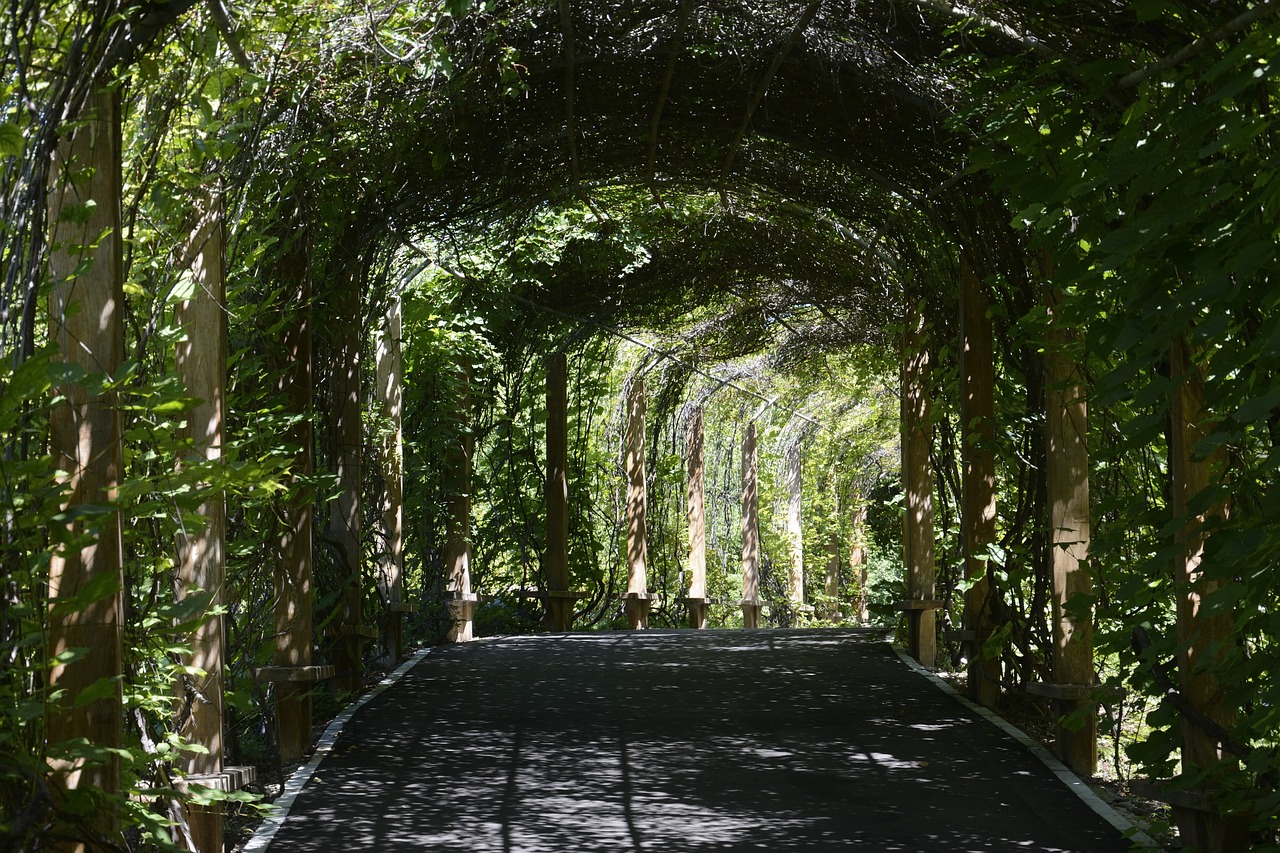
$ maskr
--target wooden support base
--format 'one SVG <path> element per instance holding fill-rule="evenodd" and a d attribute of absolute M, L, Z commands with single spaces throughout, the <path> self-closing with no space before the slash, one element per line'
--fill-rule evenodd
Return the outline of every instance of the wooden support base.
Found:
<path fill-rule="evenodd" d="M 934 622 L 932 617 L 933 611 L 944 608 L 945 602 L 933 599 L 911 599 L 893 603 L 893 609 L 906 613 L 908 620 L 908 653 L 923 666 L 933 667 L 935 661 L 936 649 L 936 642 L 933 636 Z M 930 615 L 928 619 L 924 618 L 925 614 Z"/>
<path fill-rule="evenodd" d="M 652 603 L 658 596 L 653 593 L 630 592 L 621 596 L 627 616 L 630 628 L 634 630 L 643 630 L 648 628 L 648 618 Z"/>
<path fill-rule="evenodd" d="M 1076 773 L 1085 776 L 1093 776 L 1097 769 L 1097 705 L 1123 697 L 1125 691 L 1121 688 L 1096 685 L 1045 683 L 1029 683 L 1024 687 L 1027 694 L 1053 700 L 1056 722 L 1056 752 L 1059 759 Z M 1073 729 L 1063 724 L 1064 718 L 1086 711 L 1082 726 Z"/>
<path fill-rule="evenodd" d="M 451 619 L 451 624 L 445 640 L 451 643 L 468 642 L 474 639 L 473 626 L 474 611 L 477 604 L 480 600 L 480 596 L 475 593 L 446 592 L 445 597 L 446 603 Z"/>
<path fill-rule="evenodd" d="M 254 671 L 255 681 L 275 683 L 276 731 L 282 765 L 291 765 L 300 762 L 307 752 L 311 744 L 312 712 L 312 683 L 328 679 L 335 675 L 335 666 L 267 666 Z"/>
<path fill-rule="evenodd" d="M 221 853 L 225 842 L 223 804 L 218 802 L 206 806 L 188 802 L 184 804 L 187 838 L 179 840 L 179 844 L 197 853 Z M 255 768 L 250 766 L 225 766 L 220 773 L 206 774 L 194 774 L 173 778 L 174 788 L 183 794 L 190 794 L 193 785 L 228 793 L 236 792 L 255 779 Z"/>
<path fill-rule="evenodd" d="M 550 590 L 545 593 L 545 599 L 547 610 L 546 624 L 549 631 L 559 633 L 564 633 L 572 630 L 576 606 L 576 602 L 587 596 L 583 593 L 564 590 Z"/>
<path fill-rule="evenodd" d="M 188 775 L 174 778 L 174 788 L 184 795 L 190 791 L 191 786 L 197 786 L 228 793 L 240 790 L 256 779 L 256 769 L 252 766 L 224 766 L 219 773 L 210 774 Z"/>
<path fill-rule="evenodd" d="M 346 624 L 334 626 L 332 635 L 335 640 L 332 649 L 331 657 L 336 669 L 333 679 L 339 691 L 349 693 L 359 692 L 363 686 L 364 662 L 364 646 L 378 637 L 378 630 L 371 626 Z"/>
<path fill-rule="evenodd" d="M 743 628 L 758 629 L 760 625 L 761 612 L 763 608 L 763 602 L 756 599 L 744 599 L 739 602 L 743 615 Z"/>
<path fill-rule="evenodd" d="M 1244 813 L 1224 814 L 1213 805 L 1213 792 L 1203 788 L 1178 788 L 1175 780 L 1131 780 L 1130 787 L 1135 794 L 1171 805 L 1183 849 L 1206 853 L 1237 853 L 1251 848 L 1249 828 L 1256 816 Z"/>
<path fill-rule="evenodd" d="M 520 589 L 516 591 L 519 598 L 532 598 L 543 602 L 547 611 L 543 626 L 549 631 L 555 633 L 565 633 L 571 631 L 575 615 L 575 603 L 588 596 L 584 593 L 565 590 L 552 590 Z"/>
<path fill-rule="evenodd" d="M 721 603 L 717 598 L 689 596 L 676 598 L 676 603 L 685 605 L 689 618 L 690 627 L 696 629 L 706 629 L 708 623 L 709 605 Z"/>
<path fill-rule="evenodd" d="M 313 665 L 309 666 L 268 666 L 259 668 L 253 672 L 255 680 L 259 682 L 312 682 L 324 680 L 331 678 L 335 675 L 335 667 L 331 665 Z"/>

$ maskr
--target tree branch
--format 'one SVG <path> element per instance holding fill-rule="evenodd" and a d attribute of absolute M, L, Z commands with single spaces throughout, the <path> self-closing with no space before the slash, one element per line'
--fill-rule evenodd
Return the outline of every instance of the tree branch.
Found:
<path fill-rule="evenodd" d="M 1201 37 L 1174 53 L 1126 76 L 1118 82 L 1117 87 L 1122 90 L 1135 87 L 1149 79 L 1198 55 L 1211 46 L 1231 36 L 1263 18 L 1280 12 L 1280 0 L 1264 0 L 1260 4 L 1243 13 L 1225 24 L 1207 36 Z"/>

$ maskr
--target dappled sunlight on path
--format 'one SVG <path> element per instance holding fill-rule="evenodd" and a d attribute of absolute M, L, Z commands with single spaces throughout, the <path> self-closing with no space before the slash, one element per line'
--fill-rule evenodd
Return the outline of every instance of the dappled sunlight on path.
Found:
<path fill-rule="evenodd" d="M 565 635 L 500 639 L 436 650 L 353 717 L 268 849 L 273 851 L 430 850 L 500 851 L 747 850 L 1005 851 L 1124 851 L 1128 844 L 1018 745 L 907 668 L 885 644 L 849 630 L 737 632 L 685 631 Z"/>

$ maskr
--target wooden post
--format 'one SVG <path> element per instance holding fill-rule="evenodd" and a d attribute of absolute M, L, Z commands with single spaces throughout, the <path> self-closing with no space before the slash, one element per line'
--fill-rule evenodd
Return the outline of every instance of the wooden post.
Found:
<path fill-rule="evenodd" d="M 285 438 L 298 447 L 294 462 L 293 494 L 284 508 L 284 523 L 278 540 L 275 576 L 275 642 L 272 662 L 277 668 L 306 672 L 312 665 L 313 623 L 312 596 L 314 489 L 300 486 L 299 482 L 315 473 L 312 412 L 312 295 L 308 240 L 301 234 L 286 259 L 283 274 L 295 281 L 292 299 L 287 302 L 280 350 L 286 360 L 277 389 L 285 399 L 288 412 L 300 418 Z M 285 766 L 300 762 L 310 745 L 312 721 L 311 683 L 284 679 L 275 685 L 277 735 L 281 761 Z"/>
<path fill-rule="evenodd" d="M 645 422 L 646 412 L 645 385 L 643 377 L 638 376 L 633 379 L 627 399 L 626 454 L 625 464 L 628 480 L 626 512 L 627 522 L 627 551 L 628 585 L 624 600 L 629 623 L 632 629 L 647 629 L 651 597 L 647 589 L 647 580 Z"/>
<path fill-rule="evenodd" d="M 742 447 L 742 600 L 743 628 L 759 628 L 762 605 L 759 599 L 759 577 L 760 551 L 758 505 L 758 468 L 756 426 L 752 422 L 747 428 Z"/>
<path fill-rule="evenodd" d="M 827 559 L 824 583 L 824 594 L 830 603 L 826 614 L 827 618 L 837 620 L 842 617 L 839 602 L 841 588 L 840 581 L 841 558 L 840 551 L 840 537 L 837 531 L 833 530 L 829 533 L 827 545 Z"/>
<path fill-rule="evenodd" d="M 869 578 L 868 554 L 865 545 L 865 530 L 867 515 L 867 508 L 860 493 L 855 493 L 854 500 L 856 508 L 854 512 L 852 531 L 850 538 L 850 566 L 857 581 L 857 596 L 855 607 L 858 624 L 866 625 L 869 621 L 869 598 L 867 589 Z"/>
<path fill-rule="evenodd" d="M 960 264 L 961 303 L 961 409 L 963 480 L 963 537 L 966 579 L 971 585 L 965 594 L 963 628 L 969 633 L 967 691 L 970 699 L 992 708 L 1000 695 L 998 659 L 986 659 L 982 651 L 994 628 L 989 601 L 991 586 L 987 562 L 980 557 L 996 540 L 995 456 L 991 448 L 994 438 L 994 361 L 992 331 L 988 299 L 980 281 L 966 258 L 962 256 Z"/>
<path fill-rule="evenodd" d="M 1080 775 L 1093 775 L 1097 768 L 1097 725 L 1096 706 L 1069 696 L 1072 691 L 1087 691 L 1095 682 L 1092 640 L 1092 582 L 1088 561 L 1090 535 L 1086 392 L 1076 359 L 1069 351 L 1075 337 L 1063 326 L 1057 310 L 1057 293 L 1050 287 L 1045 292 L 1051 320 L 1045 350 L 1046 394 L 1046 466 L 1053 584 L 1054 678 L 1057 690 L 1066 691 L 1056 701 L 1059 717 L 1081 710 L 1086 711 L 1083 726 L 1073 731 L 1059 723 L 1057 747 L 1060 759 Z"/>
<path fill-rule="evenodd" d="M 403 518 L 403 388 L 402 309 L 400 296 L 391 296 L 384 327 L 377 340 L 376 363 L 376 393 L 384 415 L 390 424 L 381 449 L 384 490 L 382 509 L 382 523 L 385 540 L 379 563 L 378 581 L 380 596 L 385 608 L 384 619 L 388 655 L 393 665 L 403 657 L 403 614 L 410 609 L 403 600 L 403 553 L 404 541 Z"/>
<path fill-rule="evenodd" d="M 803 530 L 802 489 L 802 458 L 800 445 L 798 441 L 786 450 L 784 475 L 787 494 L 786 528 L 790 549 L 788 564 L 788 595 L 791 605 L 798 610 L 803 609 L 805 599 L 804 594 L 804 553 Z"/>
<path fill-rule="evenodd" d="M 546 435 L 547 473 L 546 478 L 547 534 L 547 555 L 546 570 L 548 591 L 547 620 L 550 631 L 563 632 L 572 630 L 575 602 L 569 594 L 570 580 L 568 553 L 568 395 L 567 356 L 561 352 L 547 356 L 546 398 L 547 408 Z"/>
<path fill-rule="evenodd" d="M 1196 445 L 1214 431 L 1214 425 L 1204 407 L 1204 375 L 1195 363 L 1185 335 L 1176 336 L 1170 350 L 1171 386 L 1169 464 L 1171 483 L 1171 511 L 1174 519 L 1183 521 L 1175 536 L 1176 552 L 1174 572 L 1177 607 L 1178 664 L 1181 695 L 1188 704 L 1213 725 L 1225 733 L 1236 723 L 1236 714 L 1225 700 L 1220 682 L 1205 666 L 1231 644 L 1233 615 L 1228 608 L 1209 615 L 1203 612 L 1204 600 L 1220 590 L 1224 582 L 1208 578 L 1201 566 L 1208 536 L 1205 524 L 1227 512 L 1225 502 L 1218 502 L 1198 514 L 1193 509 L 1202 493 L 1223 478 L 1227 462 L 1223 449 L 1216 449 L 1206 458 L 1199 458 Z M 1183 846 L 1207 853 L 1248 849 L 1247 817 L 1220 815 L 1207 803 L 1204 808 L 1174 807 Z M 1225 761 L 1223 738 L 1184 716 L 1181 721 L 1183 775 Z"/>
<path fill-rule="evenodd" d="M 934 530 L 932 499 L 933 473 L 929 454 L 932 442 L 931 408 L 928 387 L 931 365 L 924 315 L 913 308 L 907 311 L 905 328 L 902 369 L 902 474 L 906 496 L 906 513 L 904 519 L 904 556 L 907 573 L 907 601 L 900 603 L 909 621 L 909 653 L 925 666 L 933 666 L 936 656 L 935 608 L 940 604 L 933 599 L 935 587 Z"/>
<path fill-rule="evenodd" d="M 201 218 L 192 235 L 194 292 L 175 309 L 175 322 L 184 328 L 187 338 L 175 346 L 175 363 L 188 395 L 202 401 L 187 413 L 187 436 L 191 439 L 193 456 L 216 464 L 221 460 L 225 426 L 225 385 L 227 346 L 222 210 L 218 201 L 209 200 L 197 213 Z M 202 784 L 223 773 L 223 677 L 224 621 L 221 615 L 205 617 L 188 641 L 193 653 L 184 662 L 204 675 L 183 675 L 179 693 L 179 719 L 181 735 L 190 743 L 204 748 L 204 752 L 183 752 L 179 767 Z M 209 607 L 221 605 L 225 580 L 225 496 L 220 492 L 208 496 L 198 510 L 206 525 L 204 529 L 187 531 L 178 537 L 177 596 L 181 599 L 198 590 L 210 595 Z M 221 806 L 187 807 L 188 849 L 207 853 L 223 850 L 223 826 Z"/>
<path fill-rule="evenodd" d="M 447 585 L 446 594 L 452 622 L 447 639 L 451 642 L 467 642 L 473 639 L 473 617 L 477 597 L 471 590 L 470 567 L 471 545 L 471 488 L 474 441 L 471 432 L 471 368 L 469 363 L 463 363 L 458 370 L 459 393 L 457 414 L 458 434 L 446 454 L 446 476 L 448 502 L 446 556 Z"/>
<path fill-rule="evenodd" d="M 78 517 L 55 535 L 67 541 L 55 549 L 49 565 L 49 623 L 47 647 L 50 660 L 77 650 L 83 655 L 75 661 L 52 666 L 48 678 L 50 694 L 60 694 L 47 705 L 46 740 L 50 747 L 80 737 L 99 748 L 122 748 L 122 535 L 120 514 L 114 503 L 123 466 L 120 421 L 114 392 L 91 391 L 93 384 L 67 381 L 54 388 L 61 401 L 50 412 L 50 451 L 66 496 L 66 510 L 104 508 Z M 51 171 L 49 213 L 52 226 L 50 255 L 49 338 L 58 347 L 60 360 L 93 375 L 115 376 L 123 363 L 120 132 L 117 95 L 104 85 L 97 85 L 76 128 L 59 145 Z M 52 754 L 55 782 L 95 817 L 91 824 L 96 831 L 109 835 L 118 824 L 113 810 L 83 802 L 97 789 L 112 795 L 120 792 L 120 760 L 114 755 L 98 763 Z M 62 611 L 58 604 L 83 592 L 91 583 L 102 591 L 95 599 Z M 102 696 L 77 707 L 75 703 L 84 690 L 100 682 L 110 685 Z M 81 851 L 85 846 L 71 842 L 59 849 Z M 79 218 L 68 214 L 81 205 Z"/>
<path fill-rule="evenodd" d="M 691 627 L 698 629 L 706 629 L 708 616 L 707 583 L 705 486 L 704 413 L 700 407 L 692 412 L 688 426 L 686 459 L 687 479 L 687 505 L 689 540 L 689 554 L 688 563 L 690 575 L 689 587 L 686 601 Z"/>
<path fill-rule="evenodd" d="M 348 271 L 335 302 L 336 315 L 333 319 L 336 335 L 332 377 L 332 464 L 339 486 L 338 496 L 330 505 L 331 535 L 339 556 L 340 572 L 344 575 L 335 623 L 337 635 L 334 650 L 334 662 L 337 668 L 336 683 L 341 691 L 356 692 L 362 687 L 364 670 L 362 646 L 369 633 L 363 625 L 363 601 L 361 531 L 362 509 L 361 503 L 363 430 L 361 404 L 361 375 L 362 320 L 359 271 L 353 269 Z"/>

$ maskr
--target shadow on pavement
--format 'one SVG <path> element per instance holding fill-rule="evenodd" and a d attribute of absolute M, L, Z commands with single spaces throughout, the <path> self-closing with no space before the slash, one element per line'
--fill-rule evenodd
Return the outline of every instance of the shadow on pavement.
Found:
<path fill-rule="evenodd" d="M 270 851 L 433 850 L 468 851 L 791 850 L 960 851 L 1126 851 L 1130 846 L 1021 747 L 912 672 L 882 643 L 854 630 L 681 631 L 562 635 L 502 639 L 435 650 L 400 681 L 357 713 L 294 806 Z"/>

